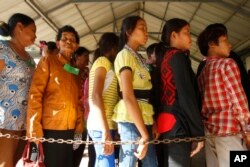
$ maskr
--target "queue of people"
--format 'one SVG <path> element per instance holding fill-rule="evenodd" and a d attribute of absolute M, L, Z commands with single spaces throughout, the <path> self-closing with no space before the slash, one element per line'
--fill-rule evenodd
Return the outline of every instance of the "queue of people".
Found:
<path fill-rule="evenodd" d="M 194 142 L 162 143 L 156 145 L 147 142 L 155 139 L 162 140 L 191 137 L 202 137 L 206 135 L 219 135 L 233 132 L 237 133 L 250 131 L 250 119 L 249 106 L 247 98 L 250 93 L 247 82 L 243 82 L 241 75 L 243 70 L 234 60 L 227 57 L 231 54 L 232 47 L 228 40 L 227 28 L 219 23 L 208 25 L 198 36 L 197 44 L 202 55 L 206 57 L 206 61 L 202 62 L 196 76 L 191 67 L 190 55 L 189 51 L 192 43 L 190 32 L 191 26 L 186 20 L 175 18 L 166 21 L 161 34 L 161 42 L 150 45 L 147 49 L 148 60 L 139 53 L 139 48 L 145 46 L 148 39 L 147 24 L 145 20 L 139 16 L 129 16 L 122 21 L 120 37 L 113 33 L 104 33 L 99 40 L 97 48 L 94 52 L 93 65 L 89 68 L 89 50 L 79 45 L 80 41 L 78 33 L 73 26 L 65 25 L 59 29 L 54 42 L 43 43 L 44 47 L 41 53 L 42 56 L 37 66 L 31 56 L 25 51 L 25 47 L 33 44 L 36 38 L 36 26 L 34 20 L 27 15 L 16 13 L 10 17 L 8 23 L 0 22 L 0 36 L 11 36 L 10 40 L 0 41 L 0 133 L 21 136 L 25 134 L 30 138 L 50 138 L 68 140 L 88 140 L 105 143 L 88 145 L 89 159 L 88 167 L 115 167 L 117 158 L 119 167 L 133 167 L 137 165 L 144 167 L 190 167 L 192 158 L 205 147 L 206 166 L 211 167 L 223 167 L 229 166 L 229 152 L 233 150 L 246 150 L 250 145 L 250 134 L 202 139 Z M 72 144 L 50 143 L 46 141 L 41 143 L 44 151 L 44 163 L 46 167 L 78 167 L 86 145 Z M 22 148 L 20 140 L 4 138 L 0 138 L 0 167 L 14 167 L 21 155 L 17 148 Z M 110 142 L 117 140 L 124 142 L 129 141 L 137 141 L 137 143 L 125 144 L 116 147 Z M 37 140 L 29 140 L 37 146 L 41 142 Z"/>

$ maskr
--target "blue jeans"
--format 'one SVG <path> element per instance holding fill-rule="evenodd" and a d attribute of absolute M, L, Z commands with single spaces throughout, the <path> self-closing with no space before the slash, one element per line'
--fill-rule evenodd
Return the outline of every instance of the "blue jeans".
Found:
<path fill-rule="evenodd" d="M 95 144 L 94 146 L 96 154 L 95 167 L 115 167 L 115 156 L 114 151 L 111 155 L 105 156 L 107 155 L 103 155 L 102 151 L 103 147 L 101 144 Z M 91 137 L 93 141 L 102 141 L 102 131 L 93 130 L 89 130 L 88 133 L 90 137 Z M 112 137 L 114 137 L 115 131 L 113 130 L 110 131 Z"/>
<path fill-rule="evenodd" d="M 119 162 L 119 167 L 133 167 L 135 166 L 137 161 L 137 157 L 134 154 L 134 152 L 136 152 L 138 145 L 130 144 L 123 144 L 125 145 L 121 145 L 120 149 Z M 120 135 L 121 141 L 135 141 L 140 137 L 141 137 L 139 132 L 136 127 L 135 124 L 131 123 L 123 122 L 118 122 L 118 131 Z M 141 160 L 142 162 L 142 166 L 145 167 L 157 167 L 158 165 L 154 145 L 150 144 L 148 146 L 148 150 L 146 156 Z M 150 134 L 150 140 L 152 140 L 152 126 L 147 126 L 148 133 Z"/>

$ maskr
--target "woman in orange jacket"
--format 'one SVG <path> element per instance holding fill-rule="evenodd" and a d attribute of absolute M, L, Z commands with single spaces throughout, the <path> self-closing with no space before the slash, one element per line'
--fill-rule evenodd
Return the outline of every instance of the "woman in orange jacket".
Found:
<path fill-rule="evenodd" d="M 58 54 L 49 54 L 41 58 L 33 77 L 29 95 L 27 118 L 27 136 L 32 137 L 39 137 L 59 139 L 63 139 L 65 140 L 74 138 L 74 133 L 76 132 L 81 134 L 83 129 L 82 113 L 79 100 L 78 77 L 79 69 L 72 67 L 70 63 L 71 61 L 71 57 L 78 47 L 79 42 L 79 38 L 78 34 L 74 28 L 70 26 L 63 26 L 59 31 L 56 37 L 56 43 L 59 50 Z M 57 166 L 64 167 L 72 167 L 72 145 L 68 144 L 61 144 L 44 142 L 43 145 L 44 148 L 45 162 L 46 167 L 53 167 Z"/>

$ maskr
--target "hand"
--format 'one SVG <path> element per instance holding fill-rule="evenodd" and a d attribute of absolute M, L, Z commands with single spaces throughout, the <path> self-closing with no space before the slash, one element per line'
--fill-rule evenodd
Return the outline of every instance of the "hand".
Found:
<path fill-rule="evenodd" d="M 106 155 L 111 155 L 114 151 L 114 145 L 110 143 L 108 143 L 112 141 L 112 136 L 111 138 L 110 132 L 106 132 L 108 133 L 103 132 L 103 136 L 102 139 L 103 137 L 102 141 L 106 143 L 103 144 L 103 154 Z"/>
<path fill-rule="evenodd" d="M 157 130 L 157 125 L 158 124 L 154 123 L 152 129 L 153 139 L 157 140 L 158 139 L 160 135 Z"/>
<path fill-rule="evenodd" d="M 246 135 L 244 139 L 247 149 L 250 150 L 250 134 Z"/>
<path fill-rule="evenodd" d="M 195 148 L 191 151 L 191 153 L 190 157 L 192 157 L 200 151 L 204 146 L 204 141 L 200 141 L 202 142 L 195 143 L 193 144 L 197 144 Z"/>
<path fill-rule="evenodd" d="M 75 133 L 74 136 L 74 141 L 82 140 L 82 134 L 78 133 Z M 73 143 L 73 150 L 75 150 L 79 148 L 80 144 Z"/>
<path fill-rule="evenodd" d="M 148 144 L 144 142 L 148 141 L 142 138 L 140 138 L 139 143 L 139 145 L 137 149 L 137 153 L 136 151 L 134 154 L 138 159 L 142 160 L 146 155 L 148 148 Z"/>
<path fill-rule="evenodd" d="M 29 140 L 30 143 L 32 143 L 32 142 L 36 144 L 38 147 L 38 145 L 40 142 L 38 138 L 34 137 L 34 138 Z"/>

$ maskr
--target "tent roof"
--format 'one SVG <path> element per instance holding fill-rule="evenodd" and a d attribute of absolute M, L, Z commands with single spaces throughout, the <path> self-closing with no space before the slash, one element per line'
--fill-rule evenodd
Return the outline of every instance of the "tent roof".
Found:
<path fill-rule="evenodd" d="M 120 32 L 121 23 L 124 18 L 130 15 L 139 15 L 145 19 L 148 25 L 149 39 L 144 49 L 149 45 L 160 40 L 160 34 L 165 21 L 171 18 L 178 17 L 187 20 L 190 24 L 193 43 L 191 50 L 192 67 L 196 70 L 199 62 L 203 59 L 196 45 L 197 36 L 207 25 L 216 22 L 225 24 L 228 29 L 229 39 L 235 51 L 242 54 L 250 54 L 250 0 L 177 0 L 147 0 L 143 1 L 135 0 L 111 0 L 107 1 L 103 0 L 59 0 L 18 0 L 12 1 L 0 0 L 0 20 L 7 21 L 12 14 L 17 12 L 26 14 L 30 16 L 35 20 L 37 27 L 37 38 L 34 46 L 28 48 L 38 55 L 38 49 L 39 41 L 43 40 L 48 41 L 54 41 L 57 32 L 59 28 L 65 25 L 71 25 L 76 28 L 80 36 L 80 45 L 92 50 L 96 48 L 97 41 L 104 32 Z"/>

